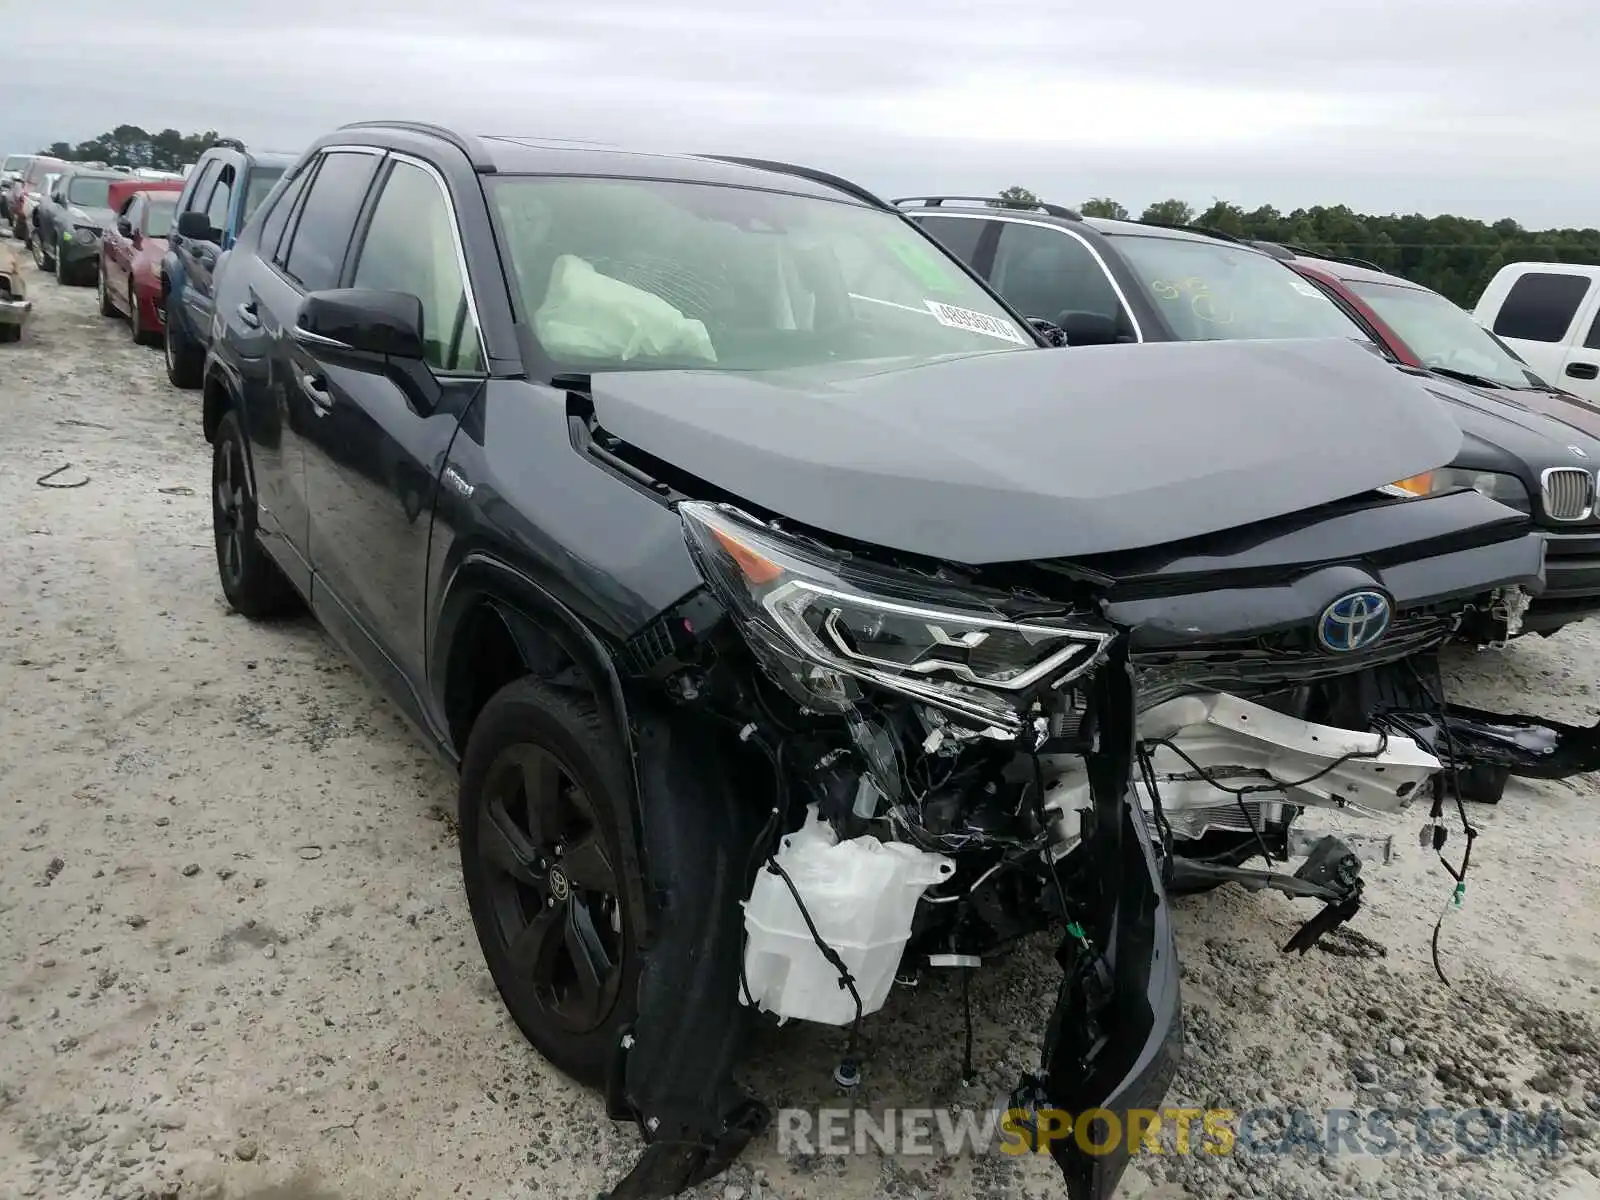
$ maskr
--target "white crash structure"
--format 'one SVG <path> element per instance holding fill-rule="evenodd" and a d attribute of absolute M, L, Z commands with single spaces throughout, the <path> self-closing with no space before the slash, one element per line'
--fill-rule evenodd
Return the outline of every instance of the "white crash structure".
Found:
<path fill-rule="evenodd" d="M 1443 764 L 1414 740 L 1401 735 L 1354 731 L 1298 719 L 1226 693 L 1203 693 L 1168 700 L 1141 713 L 1137 734 L 1148 749 L 1164 818 L 1177 838 L 1197 838 L 1212 830 L 1257 831 L 1281 815 L 1283 804 L 1378 813 L 1392 812 L 1407 807 Z M 1081 757 L 1059 756 L 1047 764 L 1046 809 L 1056 814 L 1058 854 L 1076 843 L 1081 811 L 1091 807 L 1089 783 Z M 1148 812 L 1154 807 L 1145 781 L 1137 776 L 1134 784 Z M 1240 798 L 1217 785 L 1238 789 L 1276 785 Z"/>

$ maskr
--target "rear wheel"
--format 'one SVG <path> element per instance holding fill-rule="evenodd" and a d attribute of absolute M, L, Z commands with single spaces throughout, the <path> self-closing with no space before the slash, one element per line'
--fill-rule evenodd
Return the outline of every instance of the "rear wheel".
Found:
<path fill-rule="evenodd" d="M 245 463 L 245 441 L 237 413 L 230 409 L 221 418 L 214 439 L 213 489 L 213 519 L 217 558 L 222 589 L 230 605 L 243 615 L 256 621 L 286 614 L 298 607 L 298 594 L 257 540 L 257 510 Z"/>
<path fill-rule="evenodd" d="M 634 1018 L 640 958 L 620 872 L 619 834 L 630 799 L 624 746 L 591 698 L 555 689 L 530 676 L 508 684 L 488 701 L 473 726 L 463 760 L 459 799 L 461 860 L 469 906 L 488 968 L 514 1021 L 540 1053 L 563 1072 L 594 1087 L 600 1084 L 624 1026 Z"/>
<path fill-rule="evenodd" d="M 185 389 L 194 389 L 200 387 L 203 362 L 203 356 L 182 331 L 171 310 L 169 298 L 165 335 L 165 355 L 167 375 L 174 386 Z"/>

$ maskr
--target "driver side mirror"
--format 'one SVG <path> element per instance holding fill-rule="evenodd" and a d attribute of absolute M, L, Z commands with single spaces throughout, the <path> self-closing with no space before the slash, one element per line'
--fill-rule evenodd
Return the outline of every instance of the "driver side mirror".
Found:
<path fill-rule="evenodd" d="M 307 294 L 299 308 L 295 331 L 297 339 L 311 346 L 361 352 L 390 358 L 421 361 L 425 356 L 422 301 L 412 294 L 364 289 L 334 289 Z"/>
<path fill-rule="evenodd" d="M 1055 323 L 1064 334 L 1067 346 L 1111 345 L 1116 344 L 1121 340 L 1117 321 L 1113 318 L 1100 313 L 1067 310 L 1059 314 Z"/>
<path fill-rule="evenodd" d="M 210 225 L 206 214 L 198 211 L 190 210 L 179 215 L 175 231 L 184 238 L 199 241 L 219 241 L 219 235 Z"/>
<path fill-rule="evenodd" d="M 119 217 L 116 223 L 116 227 L 119 234 L 126 238 L 132 238 L 134 233 L 131 223 L 127 217 Z"/>

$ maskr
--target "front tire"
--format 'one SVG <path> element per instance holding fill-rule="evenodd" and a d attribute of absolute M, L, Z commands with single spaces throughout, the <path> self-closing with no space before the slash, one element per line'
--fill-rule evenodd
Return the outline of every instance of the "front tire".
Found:
<path fill-rule="evenodd" d="M 55 271 L 57 282 L 63 286 L 71 286 L 71 272 L 61 252 L 59 240 L 58 241 L 55 256 Z"/>
<path fill-rule="evenodd" d="M 203 364 L 203 354 L 190 341 L 174 318 L 169 297 L 165 336 L 165 357 L 167 374 L 170 382 L 178 388 L 190 390 L 200 387 Z"/>
<path fill-rule="evenodd" d="M 110 297 L 110 293 L 106 285 L 104 262 L 102 260 L 97 269 L 97 293 L 100 315 L 104 317 L 114 317 L 118 315 Z"/>
<path fill-rule="evenodd" d="M 298 594 L 257 540 L 257 509 L 245 463 L 245 441 L 237 413 L 231 409 L 223 414 L 214 437 L 213 484 L 212 488 L 214 536 L 222 591 L 232 608 L 253 620 L 264 620 L 290 613 L 299 607 Z"/>
<path fill-rule="evenodd" d="M 42 233 L 35 227 L 31 232 L 30 247 L 35 261 L 40 270 L 48 272 L 55 269 L 56 263 L 46 247 Z"/>
<path fill-rule="evenodd" d="M 620 831 L 628 827 L 630 788 L 623 742 L 591 698 L 557 689 L 527 676 L 506 686 L 488 701 L 473 726 L 463 758 L 459 796 L 460 852 L 469 907 L 489 971 L 515 1023 L 535 1048 L 557 1068 L 588 1086 L 601 1085 L 623 1029 L 634 1020 L 640 964 L 635 922 L 620 873 Z"/>

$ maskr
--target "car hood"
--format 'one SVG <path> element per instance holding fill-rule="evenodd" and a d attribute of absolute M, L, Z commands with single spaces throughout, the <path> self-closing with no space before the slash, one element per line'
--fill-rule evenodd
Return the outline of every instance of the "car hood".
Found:
<path fill-rule="evenodd" d="M 829 533 L 879 546 L 969 564 L 1090 555 L 1175 541 L 1297 512 L 1444 465 L 1454 459 L 1463 439 L 1447 411 L 1413 380 L 1350 341 L 1174 343 L 976 354 L 913 364 L 883 361 L 765 372 L 672 370 L 596 373 L 589 387 L 599 425 L 622 441 L 755 507 Z"/>
<path fill-rule="evenodd" d="M 1588 462 L 1600 467 L 1600 439 L 1576 425 L 1531 407 L 1524 400 L 1533 394 L 1480 388 L 1433 376 L 1424 379 L 1426 388 L 1451 406 L 1449 410 L 1468 438 L 1479 450 L 1504 451 L 1527 465 L 1535 473 L 1551 466 L 1570 466 Z"/>
<path fill-rule="evenodd" d="M 102 228 L 109 226 L 113 219 L 113 212 L 107 207 L 88 207 L 75 205 L 68 208 L 68 214 L 72 220 L 85 224 L 92 224 Z"/>

